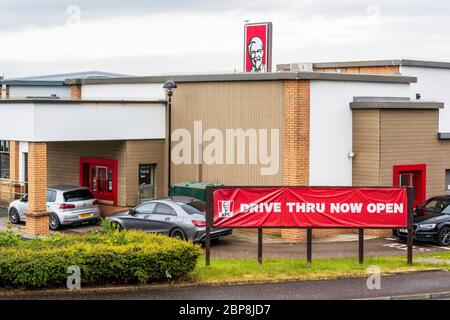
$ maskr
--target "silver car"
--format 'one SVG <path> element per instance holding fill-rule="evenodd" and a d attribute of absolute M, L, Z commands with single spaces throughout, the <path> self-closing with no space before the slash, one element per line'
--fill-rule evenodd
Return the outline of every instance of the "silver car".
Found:
<path fill-rule="evenodd" d="M 86 222 L 98 223 L 100 216 L 100 210 L 95 198 L 88 188 L 73 186 L 56 186 L 47 188 L 46 199 L 47 211 L 50 212 L 50 229 L 55 230 L 59 229 L 63 225 L 74 225 Z M 8 213 L 10 221 L 14 224 L 26 221 L 26 212 L 28 208 L 28 195 L 10 203 Z"/>
<path fill-rule="evenodd" d="M 112 224 L 119 230 L 138 229 L 156 233 L 162 233 L 180 239 L 195 242 L 204 242 L 206 232 L 205 213 L 205 204 L 203 201 L 188 197 L 175 196 L 170 198 L 154 200 L 146 202 L 128 211 L 115 214 L 109 218 Z M 219 229 L 211 229 L 211 239 L 215 239 L 224 236 L 232 234 L 232 229 L 225 228 Z"/>

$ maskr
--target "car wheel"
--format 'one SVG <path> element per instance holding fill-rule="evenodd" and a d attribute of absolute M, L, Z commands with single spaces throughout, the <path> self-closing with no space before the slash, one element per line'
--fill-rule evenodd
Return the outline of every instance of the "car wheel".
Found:
<path fill-rule="evenodd" d="M 450 243 L 450 228 L 449 226 L 445 226 L 441 228 L 438 234 L 439 245 L 444 246 L 448 246 Z"/>
<path fill-rule="evenodd" d="M 16 224 L 20 223 L 20 217 L 18 212 L 17 209 L 13 208 L 12 207 L 9 213 L 9 221 L 10 219 L 11 223 Z"/>
<path fill-rule="evenodd" d="M 123 226 L 118 222 L 114 221 L 111 222 L 111 227 L 115 230 L 119 231 L 119 232 L 123 230 Z"/>
<path fill-rule="evenodd" d="M 182 229 L 176 228 L 172 230 L 171 231 L 169 235 L 169 236 L 180 240 L 186 241 L 187 239 L 186 235 L 185 234 Z"/>
<path fill-rule="evenodd" d="M 93 225 L 95 225 L 99 224 L 99 219 L 95 219 L 89 222 Z"/>
<path fill-rule="evenodd" d="M 61 226 L 60 221 L 58 217 L 55 213 L 52 213 L 50 217 L 50 223 L 49 223 L 51 231 L 52 230 L 58 230 Z"/>

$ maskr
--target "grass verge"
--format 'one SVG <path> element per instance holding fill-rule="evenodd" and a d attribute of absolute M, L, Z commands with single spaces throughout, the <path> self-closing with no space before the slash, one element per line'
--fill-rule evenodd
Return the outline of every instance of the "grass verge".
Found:
<path fill-rule="evenodd" d="M 189 275 L 188 282 L 194 282 L 198 284 L 250 283 L 255 282 L 294 281 L 295 280 L 320 280 L 355 277 L 365 277 L 369 275 L 367 269 L 371 266 L 379 267 L 383 275 L 407 272 L 433 270 L 438 269 L 450 271 L 450 264 L 445 263 L 439 264 L 416 262 L 412 265 L 407 265 L 405 256 L 390 256 L 388 257 L 382 257 L 366 258 L 364 265 L 359 265 L 357 258 L 317 259 L 313 261 L 312 265 L 308 265 L 306 261 L 302 259 L 266 259 L 261 266 L 253 259 L 211 259 L 211 265 L 205 268 L 205 261 L 203 257 L 199 258 L 196 268 Z M 444 253 L 421 255 L 416 255 L 415 258 L 424 257 L 429 257 L 445 259 L 450 259 L 450 253 Z"/>

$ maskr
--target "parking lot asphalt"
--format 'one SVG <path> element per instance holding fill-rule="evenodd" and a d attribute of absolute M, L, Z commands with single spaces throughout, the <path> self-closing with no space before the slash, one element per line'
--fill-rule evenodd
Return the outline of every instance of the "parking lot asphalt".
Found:
<path fill-rule="evenodd" d="M 211 258 L 257 258 L 257 235 L 251 232 L 235 231 L 232 235 L 213 242 L 211 246 Z M 313 241 L 313 258 L 335 258 L 354 257 L 358 256 L 358 245 L 357 238 L 355 235 L 353 241 L 322 242 L 319 240 Z M 394 238 L 387 237 L 385 238 L 372 238 L 364 241 L 365 254 L 367 257 L 382 256 L 405 255 L 406 258 L 407 247 L 405 243 L 400 242 Z M 264 258 L 306 258 L 306 243 L 263 243 L 263 254 Z M 430 253 L 450 250 L 450 247 L 439 247 L 433 244 L 419 243 L 415 243 L 413 248 L 415 253 Z"/>

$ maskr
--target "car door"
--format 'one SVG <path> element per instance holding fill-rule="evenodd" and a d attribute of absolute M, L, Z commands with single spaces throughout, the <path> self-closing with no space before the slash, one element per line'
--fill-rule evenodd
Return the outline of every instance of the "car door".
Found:
<path fill-rule="evenodd" d="M 158 227 L 159 232 L 168 234 L 172 228 L 176 226 L 176 221 L 177 215 L 174 209 L 168 205 L 163 203 L 158 203 L 152 215 L 151 214 L 151 218 L 155 223 L 155 227 Z"/>
<path fill-rule="evenodd" d="M 24 195 L 20 200 L 18 204 L 18 208 L 19 215 L 21 220 L 25 220 L 26 218 L 26 214 L 25 214 L 28 208 L 28 195 Z"/>
<path fill-rule="evenodd" d="M 124 227 L 128 229 L 137 229 L 149 231 L 153 231 L 155 228 L 149 216 L 153 213 L 157 203 L 153 202 L 148 202 L 143 204 L 142 204 L 137 207 L 133 209 L 132 214 L 122 219 L 124 223 Z"/>

